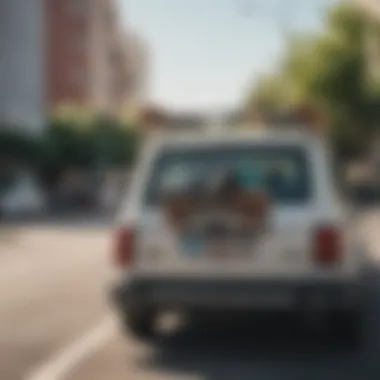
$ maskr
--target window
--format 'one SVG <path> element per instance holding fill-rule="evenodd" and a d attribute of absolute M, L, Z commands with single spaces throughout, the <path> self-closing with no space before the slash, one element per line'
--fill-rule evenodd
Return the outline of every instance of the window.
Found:
<path fill-rule="evenodd" d="M 155 205 L 165 196 L 173 191 L 188 192 L 197 191 L 201 194 L 214 188 L 226 177 L 233 175 L 239 186 L 248 189 L 263 189 L 275 203 L 286 204 L 307 202 L 311 196 L 311 180 L 307 152 L 299 146 L 251 146 L 247 144 L 231 145 L 203 148 L 196 147 L 192 148 L 173 149 L 163 152 L 156 160 L 151 177 L 148 182 L 145 198 L 146 203 Z"/>

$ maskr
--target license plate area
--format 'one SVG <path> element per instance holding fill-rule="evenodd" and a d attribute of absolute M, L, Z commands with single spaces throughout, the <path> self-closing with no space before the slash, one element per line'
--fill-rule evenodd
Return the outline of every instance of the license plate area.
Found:
<path fill-rule="evenodd" d="M 233 261 L 245 258 L 251 258 L 254 254 L 256 238 L 253 234 L 249 236 L 235 236 L 231 235 L 223 236 L 191 235 L 186 235 L 181 237 L 181 251 L 188 257 L 199 257 L 210 260 L 221 261 Z"/>
<path fill-rule="evenodd" d="M 194 257 L 200 257 L 211 260 L 220 261 L 233 261 L 245 258 L 250 258 L 255 252 L 255 247 L 266 231 L 266 225 L 259 221 L 256 225 L 251 223 L 246 225 L 240 214 L 222 213 L 200 215 L 190 220 L 183 230 L 178 234 L 181 247 L 181 251 L 187 256 Z"/>
<path fill-rule="evenodd" d="M 244 239 L 237 237 L 230 237 L 226 238 L 212 238 L 206 239 L 204 247 L 204 251 L 203 256 L 213 260 L 222 261 L 234 261 L 240 259 L 251 257 L 254 253 L 253 244 L 254 243 L 253 239 Z"/>

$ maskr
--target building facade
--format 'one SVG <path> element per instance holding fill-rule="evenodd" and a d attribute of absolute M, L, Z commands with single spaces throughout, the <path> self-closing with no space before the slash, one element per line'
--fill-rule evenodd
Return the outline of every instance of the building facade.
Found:
<path fill-rule="evenodd" d="M 139 73 L 132 67 L 135 59 L 130 56 L 134 53 L 129 47 L 125 31 L 120 21 L 116 0 L 45 0 L 47 9 L 48 35 L 47 61 L 49 109 L 53 109 L 59 105 L 67 103 L 88 106 L 99 111 L 114 114 L 119 112 L 132 91 L 136 92 L 135 78 Z"/>
<path fill-rule="evenodd" d="M 47 9 L 48 39 L 46 61 L 47 59 L 47 89 L 49 108 L 51 110 L 62 104 L 72 104 L 93 107 L 103 111 L 108 110 L 110 97 L 110 86 L 109 59 L 111 40 L 110 36 L 112 27 L 111 12 L 111 2 L 107 0 L 80 1 L 74 0 L 45 0 Z"/>
<path fill-rule="evenodd" d="M 47 37 L 46 58 L 46 68 L 47 84 L 46 88 L 48 108 L 51 109 L 60 103 L 64 103 L 73 102 L 81 104 L 86 101 L 88 89 L 89 62 L 88 45 L 87 39 L 89 34 L 90 22 L 88 11 L 88 2 L 65 0 L 45 0 L 46 12 Z"/>
<path fill-rule="evenodd" d="M 150 79 L 150 60 L 148 43 L 140 36 L 136 33 L 129 31 L 126 35 L 124 44 L 126 48 L 126 55 L 128 58 L 127 83 L 127 96 L 129 101 L 133 103 L 144 103 L 148 96 Z"/>
<path fill-rule="evenodd" d="M 46 110 L 45 101 L 45 72 L 44 67 L 45 43 L 44 0 L 0 0 L 0 7 L 0 127 L 20 128 L 23 133 L 39 133 L 43 128 Z"/>
<path fill-rule="evenodd" d="M 119 18 L 116 0 L 0 0 L 0 129 L 6 126 L 14 128 L 18 127 L 32 133 L 42 132 L 47 115 L 61 105 L 87 106 L 92 109 L 102 112 L 117 114 L 128 99 L 140 97 L 142 82 L 141 59 L 132 58 L 131 54 L 141 54 L 143 47 L 132 49 L 130 39 Z"/>

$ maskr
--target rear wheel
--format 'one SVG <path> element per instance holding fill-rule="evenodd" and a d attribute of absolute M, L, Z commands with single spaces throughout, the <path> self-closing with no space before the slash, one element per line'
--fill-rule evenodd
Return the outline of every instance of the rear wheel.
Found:
<path fill-rule="evenodd" d="M 338 341 L 346 346 L 355 347 L 361 346 L 364 340 L 365 336 L 365 327 L 364 312 L 361 310 L 354 310 L 356 311 L 336 312 L 331 315 L 330 322 L 330 333 L 334 338 L 338 339 Z"/>
<path fill-rule="evenodd" d="M 153 310 L 149 309 L 142 310 L 136 311 L 131 311 L 127 313 L 124 317 L 124 327 L 126 332 L 136 338 L 140 340 L 151 340 L 155 337 L 156 314 Z"/>

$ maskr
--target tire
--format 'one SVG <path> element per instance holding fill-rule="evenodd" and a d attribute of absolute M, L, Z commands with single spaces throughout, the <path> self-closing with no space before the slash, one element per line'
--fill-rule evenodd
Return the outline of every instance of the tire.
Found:
<path fill-rule="evenodd" d="M 151 341 L 155 336 L 155 330 L 156 314 L 151 310 L 143 310 L 139 311 L 129 312 L 124 316 L 124 329 L 127 334 L 139 340 L 146 341 Z"/>
<path fill-rule="evenodd" d="M 330 331 L 333 337 L 335 338 L 346 347 L 355 348 L 361 347 L 364 341 L 365 335 L 365 323 L 364 312 L 361 310 L 356 310 L 354 311 L 336 312 L 331 315 L 330 322 Z"/>

